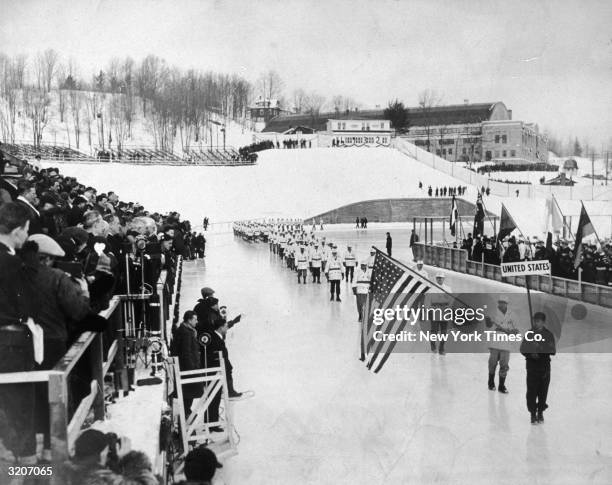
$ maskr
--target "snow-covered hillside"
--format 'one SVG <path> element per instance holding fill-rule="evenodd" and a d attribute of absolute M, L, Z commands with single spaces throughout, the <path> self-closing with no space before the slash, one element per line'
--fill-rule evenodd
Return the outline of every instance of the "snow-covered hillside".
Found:
<path fill-rule="evenodd" d="M 92 114 L 94 103 L 97 108 L 94 112 L 101 112 L 104 131 L 105 146 L 108 146 L 108 138 L 110 133 L 113 147 L 117 146 L 117 130 L 114 128 L 110 108 L 114 99 L 115 103 L 120 95 L 108 93 L 76 91 L 79 97 L 80 141 L 78 149 L 85 153 L 90 154 L 101 145 L 101 127 L 99 119 L 91 122 L 89 128 L 87 120 L 94 118 Z M 43 143 L 62 145 L 76 148 L 75 128 L 69 92 L 64 90 L 64 114 L 60 117 L 60 100 L 58 91 L 53 91 L 48 94 L 50 103 L 47 109 L 47 121 L 43 131 Z M 205 148 L 211 144 L 215 146 L 223 144 L 222 126 L 225 125 L 225 146 L 241 147 L 252 143 L 254 133 L 248 128 L 247 124 L 225 119 L 214 113 L 209 113 L 211 119 L 215 121 L 202 129 L 202 137 L 198 143 L 193 142 L 192 147 L 201 146 Z M 134 96 L 134 108 L 131 135 L 122 141 L 124 146 L 155 146 L 155 138 L 151 114 L 144 118 L 141 99 Z M 23 109 L 18 109 L 15 127 L 15 142 L 32 143 L 32 121 L 26 117 Z M 181 153 L 181 143 L 179 134 L 176 135 L 174 147 L 175 153 Z M 91 144 L 88 138 L 91 131 Z M 7 103 L 2 98 L 0 103 Z"/>
<path fill-rule="evenodd" d="M 424 197 L 428 186 L 465 185 L 460 181 L 415 161 L 393 149 L 383 148 L 360 148 L 342 149 L 314 148 L 302 150 L 270 150 L 261 152 L 257 165 L 238 167 L 198 167 L 136 166 L 117 164 L 62 164 L 60 168 L 63 173 L 75 176 L 84 183 L 92 185 L 102 190 L 115 190 L 124 199 L 140 202 L 152 210 L 166 211 L 175 208 L 188 218 L 197 222 L 206 214 L 213 221 L 225 221 L 243 218 L 276 217 L 305 217 L 347 204 L 364 200 L 392 197 Z M 469 188 L 464 197 L 468 200 L 476 200 L 476 188 Z M 424 190 L 418 188 L 419 180 L 423 182 Z M 54 165 L 46 162 L 44 166 Z"/>

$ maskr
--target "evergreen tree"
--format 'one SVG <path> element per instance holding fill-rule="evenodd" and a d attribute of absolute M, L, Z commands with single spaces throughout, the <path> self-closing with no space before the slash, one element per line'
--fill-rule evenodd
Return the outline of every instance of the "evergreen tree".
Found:
<path fill-rule="evenodd" d="M 395 101 L 389 102 L 388 107 L 384 111 L 384 117 L 390 120 L 392 128 L 398 132 L 402 132 L 404 130 L 408 127 L 408 112 L 403 103 L 396 99 Z"/>

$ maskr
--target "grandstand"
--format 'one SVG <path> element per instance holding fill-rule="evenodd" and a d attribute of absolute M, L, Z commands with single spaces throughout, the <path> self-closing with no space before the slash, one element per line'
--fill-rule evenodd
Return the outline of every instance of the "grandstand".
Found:
<path fill-rule="evenodd" d="M 255 163 L 256 159 L 241 155 L 238 150 L 232 147 L 222 147 L 212 146 L 208 148 L 193 148 L 185 150 L 180 155 L 167 149 L 147 146 L 131 146 L 116 148 L 99 149 L 92 155 L 80 151 L 60 144 L 2 143 L 2 148 L 4 152 L 17 158 L 29 160 L 36 159 L 64 162 L 84 163 L 89 162 L 107 162 L 137 164 L 188 165 L 206 165 L 219 166 L 250 165 Z"/>

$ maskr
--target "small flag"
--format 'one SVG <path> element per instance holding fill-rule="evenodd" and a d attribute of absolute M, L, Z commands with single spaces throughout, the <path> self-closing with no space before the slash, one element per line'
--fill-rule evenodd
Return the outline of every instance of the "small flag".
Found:
<path fill-rule="evenodd" d="M 368 299 L 367 313 L 365 315 L 363 327 L 363 337 L 366 343 L 366 351 L 370 356 L 367 367 L 377 373 L 381 370 L 395 347 L 396 341 L 383 340 L 379 342 L 374 339 L 374 331 L 380 331 L 386 334 L 397 334 L 404 330 L 408 322 L 404 319 L 385 320 L 381 326 L 374 325 L 374 310 L 401 307 L 413 308 L 420 296 L 424 294 L 431 288 L 431 284 L 417 273 L 395 260 L 389 257 L 377 249 L 371 279 L 371 292 Z"/>
<path fill-rule="evenodd" d="M 457 202 L 455 197 L 453 194 L 449 224 L 451 236 L 455 236 L 456 234 L 456 225 L 458 217 L 458 211 Z"/>
<path fill-rule="evenodd" d="M 546 201 L 546 214 L 545 227 L 544 232 L 560 233 L 562 229 L 563 225 L 563 217 L 557 202 L 552 194 Z"/>
<path fill-rule="evenodd" d="M 582 206 L 576 235 L 575 239 L 574 260 L 574 268 L 576 269 L 580 266 L 581 258 L 583 251 L 583 239 L 595 233 L 594 227 L 589 217 L 583 203 Z"/>
<path fill-rule="evenodd" d="M 504 204 L 502 204 L 502 208 L 500 222 L 500 229 L 497 238 L 500 242 L 507 236 L 511 234 L 517 227 L 517 226 L 512 217 L 506 208 Z"/>
<path fill-rule="evenodd" d="M 485 215 L 484 206 L 481 193 L 478 193 L 476 204 L 476 211 L 474 219 L 473 237 L 475 238 L 476 236 L 483 235 L 484 231 L 484 223 Z"/>

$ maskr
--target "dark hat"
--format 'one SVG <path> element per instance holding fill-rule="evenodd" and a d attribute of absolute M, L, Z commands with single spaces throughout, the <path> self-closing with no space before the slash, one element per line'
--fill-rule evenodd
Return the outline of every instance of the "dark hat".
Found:
<path fill-rule="evenodd" d="M 97 455 L 101 452 L 110 444 L 106 434 L 98 430 L 92 429 L 88 429 L 80 434 L 75 443 L 75 452 L 74 454 L 75 458 L 84 458 Z"/>
<path fill-rule="evenodd" d="M 537 312 L 533 315 L 533 319 L 536 320 L 546 321 L 546 315 L 542 312 Z"/>
<path fill-rule="evenodd" d="M 212 479 L 217 469 L 222 467 L 213 451 L 203 445 L 190 451 L 185 458 L 184 471 L 187 480 L 201 480 L 206 481 Z"/>
<path fill-rule="evenodd" d="M 208 287 L 203 287 L 201 290 L 201 294 L 203 297 L 212 296 L 215 292 L 214 290 Z"/>
<path fill-rule="evenodd" d="M 72 239 L 80 244 L 88 243 L 89 237 L 89 233 L 82 228 L 75 226 L 69 227 L 64 230 L 61 235 Z"/>

